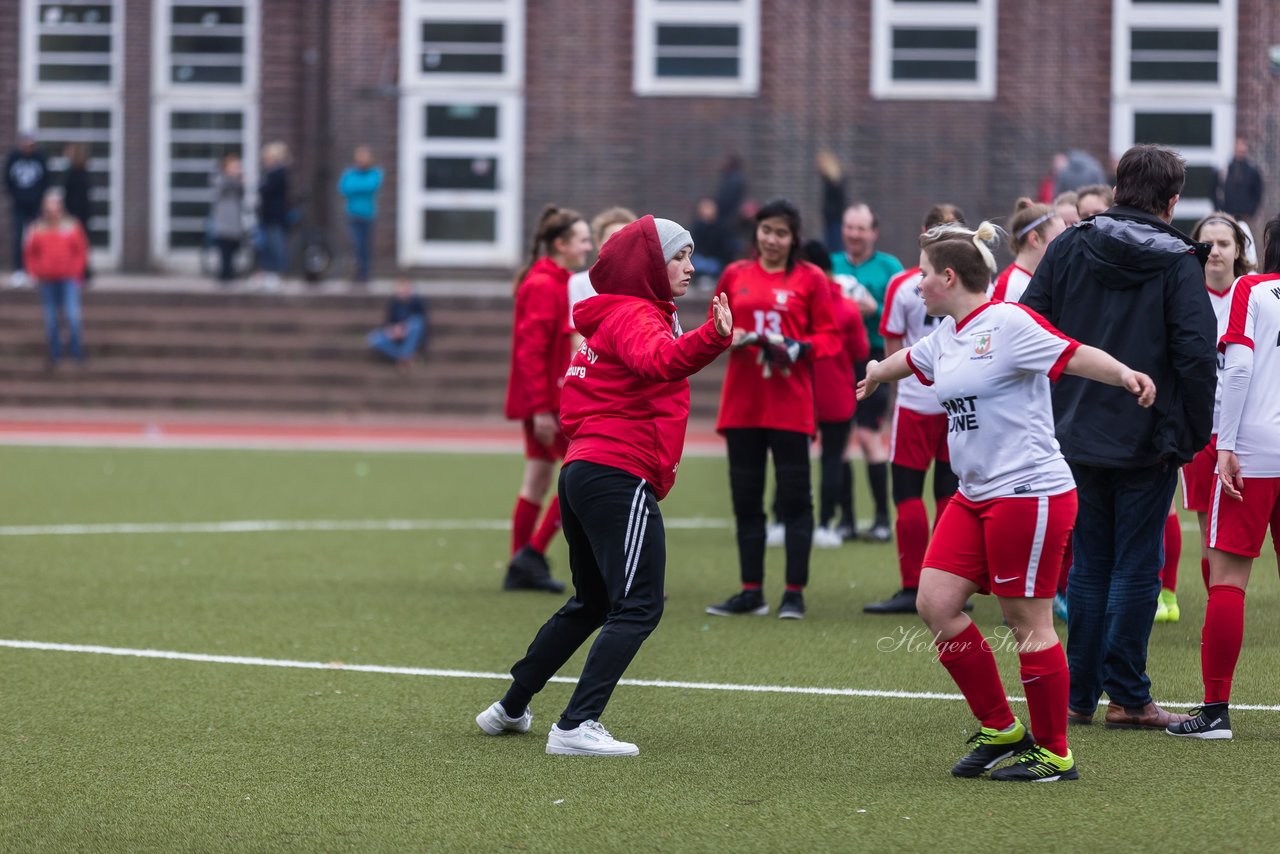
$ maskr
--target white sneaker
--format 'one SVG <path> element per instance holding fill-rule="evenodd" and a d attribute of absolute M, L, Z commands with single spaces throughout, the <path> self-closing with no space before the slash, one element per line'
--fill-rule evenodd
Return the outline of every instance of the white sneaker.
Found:
<path fill-rule="evenodd" d="M 529 731 L 533 717 L 531 711 L 528 707 L 519 718 L 510 718 L 506 713 L 500 702 L 495 702 L 476 717 L 476 723 L 486 734 L 495 736 L 510 733 L 522 734 Z"/>
<path fill-rule="evenodd" d="M 10 286 L 14 288 L 22 288 L 27 287 L 30 282 L 28 277 L 25 271 L 19 270 L 13 272 L 10 278 Z"/>
<path fill-rule="evenodd" d="M 637 745 L 616 740 L 599 722 L 589 720 L 572 730 L 561 730 L 557 725 L 553 725 L 548 736 L 546 753 L 556 755 L 613 756 L 634 756 L 640 754 Z"/>
<path fill-rule="evenodd" d="M 813 532 L 812 545 L 816 548 L 830 549 L 835 548 L 840 548 L 843 544 L 843 539 L 839 532 L 829 527 L 823 526 L 815 528 Z"/>
<path fill-rule="evenodd" d="M 781 547 L 785 545 L 785 526 L 780 523 L 769 523 L 766 528 L 766 545 L 769 547 Z"/>

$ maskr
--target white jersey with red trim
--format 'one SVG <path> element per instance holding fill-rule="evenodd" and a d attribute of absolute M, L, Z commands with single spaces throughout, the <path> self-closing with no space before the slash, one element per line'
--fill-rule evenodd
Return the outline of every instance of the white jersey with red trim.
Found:
<path fill-rule="evenodd" d="M 1014 263 L 1004 269 L 989 287 L 987 293 L 994 301 L 1019 302 L 1034 274 Z"/>
<path fill-rule="evenodd" d="M 1280 477 L 1280 274 L 1242 276 L 1236 283 L 1226 331 L 1219 345 L 1220 352 L 1233 344 L 1246 346 L 1253 350 L 1253 362 L 1249 385 L 1237 418 L 1235 413 L 1222 412 L 1218 448 L 1234 450 L 1240 462 L 1241 474 L 1246 477 Z"/>
<path fill-rule="evenodd" d="M 1230 311 L 1231 299 L 1239 278 L 1225 291 L 1220 293 L 1206 287 L 1217 322 L 1216 331 L 1217 341 L 1221 339 L 1226 333 Z M 1217 378 L 1215 393 L 1212 430 L 1215 435 L 1218 431 L 1222 394 L 1222 373 L 1224 365 L 1223 353 L 1219 352 L 1217 362 Z"/>
<path fill-rule="evenodd" d="M 879 330 L 883 337 L 902 337 L 904 347 L 910 347 L 931 334 L 940 324 L 942 319 L 928 315 L 919 288 L 923 275 L 918 267 L 903 272 L 891 279 L 886 290 L 885 305 Z M 897 405 L 921 414 L 938 415 L 944 412 L 935 395 L 913 375 L 897 383 Z"/>
<path fill-rule="evenodd" d="M 957 323 L 951 317 L 944 318 L 935 332 L 908 350 L 908 364 L 921 381 L 931 386 L 948 416 L 948 446 L 961 493 L 974 502 L 1003 497 L 1041 497 L 1059 494 L 1074 488 L 1073 478 L 1055 437 L 1050 380 L 1056 380 L 1080 344 L 1061 333 L 1035 312 L 1021 304 L 988 302 Z"/>
<path fill-rule="evenodd" d="M 573 310 L 576 304 L 584 299 L 597 295 L 590 279 L 588 271 L 584 270 L 570 276 L 568 284 L 569 319 L 569 329 L 576 332 L 576 328 L 573 322 Z"/>

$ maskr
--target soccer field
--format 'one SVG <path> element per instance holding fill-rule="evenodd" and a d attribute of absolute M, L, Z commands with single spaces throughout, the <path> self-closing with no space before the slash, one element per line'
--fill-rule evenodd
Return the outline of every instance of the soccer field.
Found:
<path fill-rule="evenodd" d="M 953 779 L 948 770 L 977 726 L 915 620 L 862 615 L 861 606 L 898 586 L 893 546 L 858 543 L 814 554 L 807 620 L 707 617 L 702 608 L 734 591 L 737 579 L 725 464 L 721 459 L 688 458 L 664 511 L 668 526 L 667 612 L 612 699 L 603 723 L 642 750 L 638 759 L 550 758 L 542 750 L 572 686 L 556 682 L 534 701 L 534 730 L 525 736 L 486 738 L 472 718 L 506 688 L 501 678 L 559 602 L 549 594 L 500 592 L 508 515 L 522 464 L 517 456 L 24 448 L 0 448 L 0 665 L 5 693 L 0 709 L 0 851 L 352 850 L 707 851 L 1000 850 L 1276 850 L 1280 845 L 1280 674 L 1280 592 L 1269 542 L 1249 590 L 1246 640 L 1235 683 L 1232 742 L 1200 742 L 1094 725 L 1070 730 L 1081 780 L 1046 787 Z M 1181 623 L 1153 630 L 1150 664 L 1157 700 L 1184 708 L 1200 698 L 1199 637 L 1204 601 L 1194 534 L 1187 533 L 1181 567 Z M 775 607 L 782 587 L 781 550 L 770 550 L 765 593 Z M 989 636 L 1001 625 L 995 602 L 982 596 L 973 615 Z M 1006 686 L 1020 694 L 1016 653 L 996 650 Z M 563 542 L 551 554 L 558 575 L 568 576 Z M 562 672 L 577 675 L 581 653 Z"/>

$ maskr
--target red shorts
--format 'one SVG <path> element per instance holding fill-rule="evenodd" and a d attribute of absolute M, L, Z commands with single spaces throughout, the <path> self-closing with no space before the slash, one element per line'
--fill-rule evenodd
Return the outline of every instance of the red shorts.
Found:
<path fill-rule="evenodd" d="M 1209 513 L 1213 486 L 1217 479 L 1216 472 L 1216 434 L 1206 447 L 1196 454 L 1191 461 L 1183 466 L 1179 471 L 1183 497 L 1184 509 L 1200 513 Z"/>
<path fill-rule="evenodd" d="M 1259 556 L 1269 523 L 1276 547 L 1280 550 L 1280 478 L 1251 478 L 1245 477 L 1241 500 L 1237 501 L 1224 494 L 1221 482 L 1215 478 L 1207 530 L 1207 543 L 1209 547 L 1241 556 L 1255 558 Z"/>
<path fill-rule="evenodd" d="M 927 471 L 935 459 L 949 462 L 949 450 L 947 442 L 948 423 L 946 414 L 922 414 L 899 405 L 894 411 L 891 435 L 890 456 L 892 464 L 919 471 Z"/>
<path fill-rule="evenodd" d="M 567 451 L 569 440 L 562 431 L 558 431 L 553 443 L 549 446 L 543 444 L 535 437 L 533 429 L 533 419 L 524 419 L 523 426 L 525 445 L 525 460 L 542 460 L 553 462 L 563 459 Z"/>
<path fill-rule="evenodd" d="M 958 492 L 947 505 L 934 531 L 922 565 L 958 575 L 975 583 L 982 592 L 1008 598 L 1051 598 L 1056 594 L 1064 553 L 1077 513 L 1077 492 L 1073 490 L 1049 497 L 1005 497 L 973 502 Z"/>

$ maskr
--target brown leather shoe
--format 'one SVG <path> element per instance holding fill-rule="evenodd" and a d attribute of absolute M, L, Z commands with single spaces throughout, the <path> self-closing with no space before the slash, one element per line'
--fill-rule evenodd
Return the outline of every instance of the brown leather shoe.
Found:
<path fill-rule="evenodd" d="M 1076 710 L 1068 708 L 1067 719 L 1069 725 L 1090 725 L 1093 721 L 1093 715 L 1076 711 Z"/>
<path fill-rule="evenodd" d="M 1129 710 L 1113 702 L 1108 705 L 1105 718 L 1105 727 L 1110 728 L 1141 729 L 1148 728 L 1163 729 L 1172 724 L 1179 723 L 1190 719 L 1189 715 L 1171 712 L 1163 709 L 1153 702 L 1137 710 Z"/>

